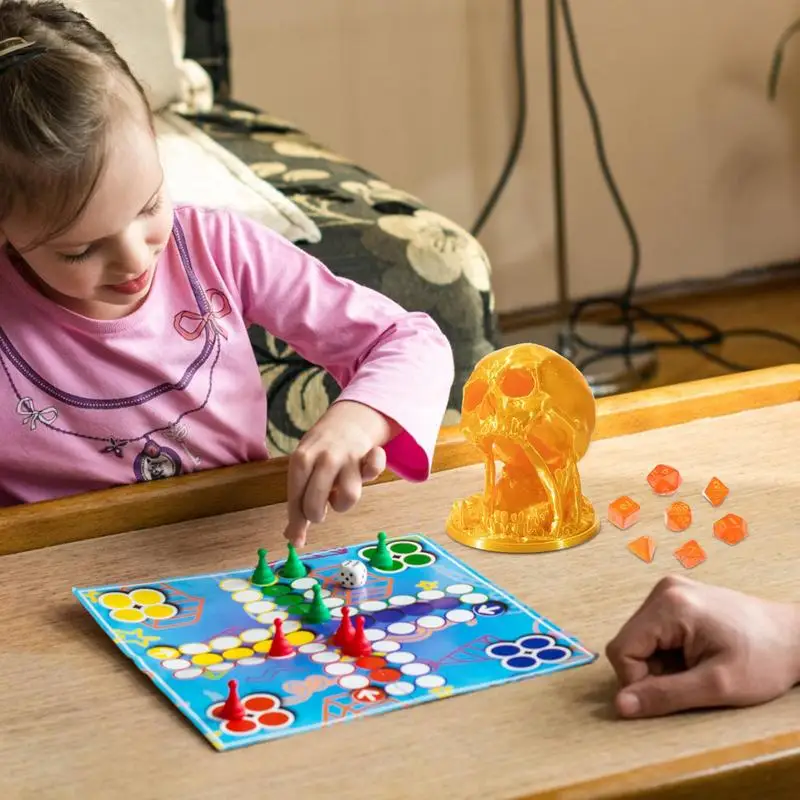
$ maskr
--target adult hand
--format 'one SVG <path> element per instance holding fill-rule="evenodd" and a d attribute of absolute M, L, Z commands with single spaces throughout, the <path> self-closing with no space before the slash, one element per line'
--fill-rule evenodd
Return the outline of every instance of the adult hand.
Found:
<path fill-rule="evenodd" d="M 304 546 L 310 524 L 324 521 L 329 506 L 338 512 L 346 512 L 360 500 L 363 483 L 375 480 L 386 468 L 386 456 L 382 446 L 400 429 L 397 425 L 369 407 L 355 402 L 342 400 L 332 404 L 323 416 L 306 434 L 289 459 L 287 496 L 288 520 L 284 536 L 297 547 Z"/>
<path fill-rule="evenodd" d="M 652 717 L 694 708 L 745 706 L 767 702 L 783 694 L 800 681 L 800 607 L 760 599 L 725 588 L 702 584 L 683 577 L 669 577 L 660 581 L 642 605 L 607 646 L 606 653 L 622 687 L 615 699 L 616 710 L 622 717 Z M 679 664 L 676 670 L 669 669 L 677 657 Z"/>

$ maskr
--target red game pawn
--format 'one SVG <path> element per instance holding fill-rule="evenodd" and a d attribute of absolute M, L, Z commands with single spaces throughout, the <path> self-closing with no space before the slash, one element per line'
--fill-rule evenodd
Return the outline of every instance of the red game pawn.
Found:
<path fill-rule="evenodd" d="M 244 719 L 246 711 L 238 695 L 238 685 L 236 680 L 231 680 L 228 682 L 229 692 L 228 697 L 218 713 L 220 717 L 226 720 L 233 721 Z"/>
<path fill-rule="evenodd" d="M 274 626 L 275 630 L 273 639 L 269 653 L 269 658 L 284 658 L 294 654 L 294 649 L 287 640 L 282 629 L 282 619 L 278 617 L 274 621 Z"/>
<path fill-rule="evenodd" d="M 371 643 L 366 637 L 364 631 L 364 616 L 358 615 L 355 620 L 355 630 L 353 636 L 345 644 L 342 649 L 344 654 L 351 657 L 356 658 L 369 655 L 372 651 L 372 647 Z"/>
<path fill-rule="evenodd" d="M 356 633 L 350 620 L 350 608 L 345 605 L 342 609 L 342 620 L 336 632 L 332 638 L 332 645 L 343 649 Z"/>

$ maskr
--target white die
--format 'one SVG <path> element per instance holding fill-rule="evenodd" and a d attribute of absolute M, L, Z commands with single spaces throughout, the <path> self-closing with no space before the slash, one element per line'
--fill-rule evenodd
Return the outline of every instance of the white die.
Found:
<path fill-rule="evenodd" d="M 367 581 L 367 569 L 364 563 L 358 560 L 347 560 L 341 563 L 338 579 L 339 583 L 346 588 L 355 588 L 364 586 Z"/>

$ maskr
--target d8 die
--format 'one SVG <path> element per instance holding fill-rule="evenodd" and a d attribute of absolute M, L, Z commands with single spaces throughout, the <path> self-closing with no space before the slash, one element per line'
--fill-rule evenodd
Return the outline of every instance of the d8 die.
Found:
<path fill-rule="evenodd" d="M 347 588 L 355 588 L 364 586 L 367 581 L 367 569 L 365 565 L 362 561 L 354 560 L 345 560 L 341 565 L 338 578 L 341 585 Z"/>

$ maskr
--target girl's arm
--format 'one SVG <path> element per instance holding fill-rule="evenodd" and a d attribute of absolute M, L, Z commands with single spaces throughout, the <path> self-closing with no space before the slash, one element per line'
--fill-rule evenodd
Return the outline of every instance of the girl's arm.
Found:
<path fill-rule="evenodd" d="M 349 401 L 371 409 L 382 417 L 388 428 L 376 423 L 379 438 L 387 433 L 385 447 L 388 468 L 409 481 L 423 481 L 429 474 L 436 440 L 447 405 L 454 376 L 453 356 L 449 342 L 428 314 L 405 311 L 401 306 L 377 292 L 332 274 L 323 264 L 277 234 L 249 220 L 228 213 L 208 212 L 203 228 L 211 231 L 214 253 L 220 268 L 229 270 L 232 281 L 238 289 L 246 319 L 262 327 L 291 346 L 299 355 L 327 370 L 342 388 L 337 404 Z"/>

